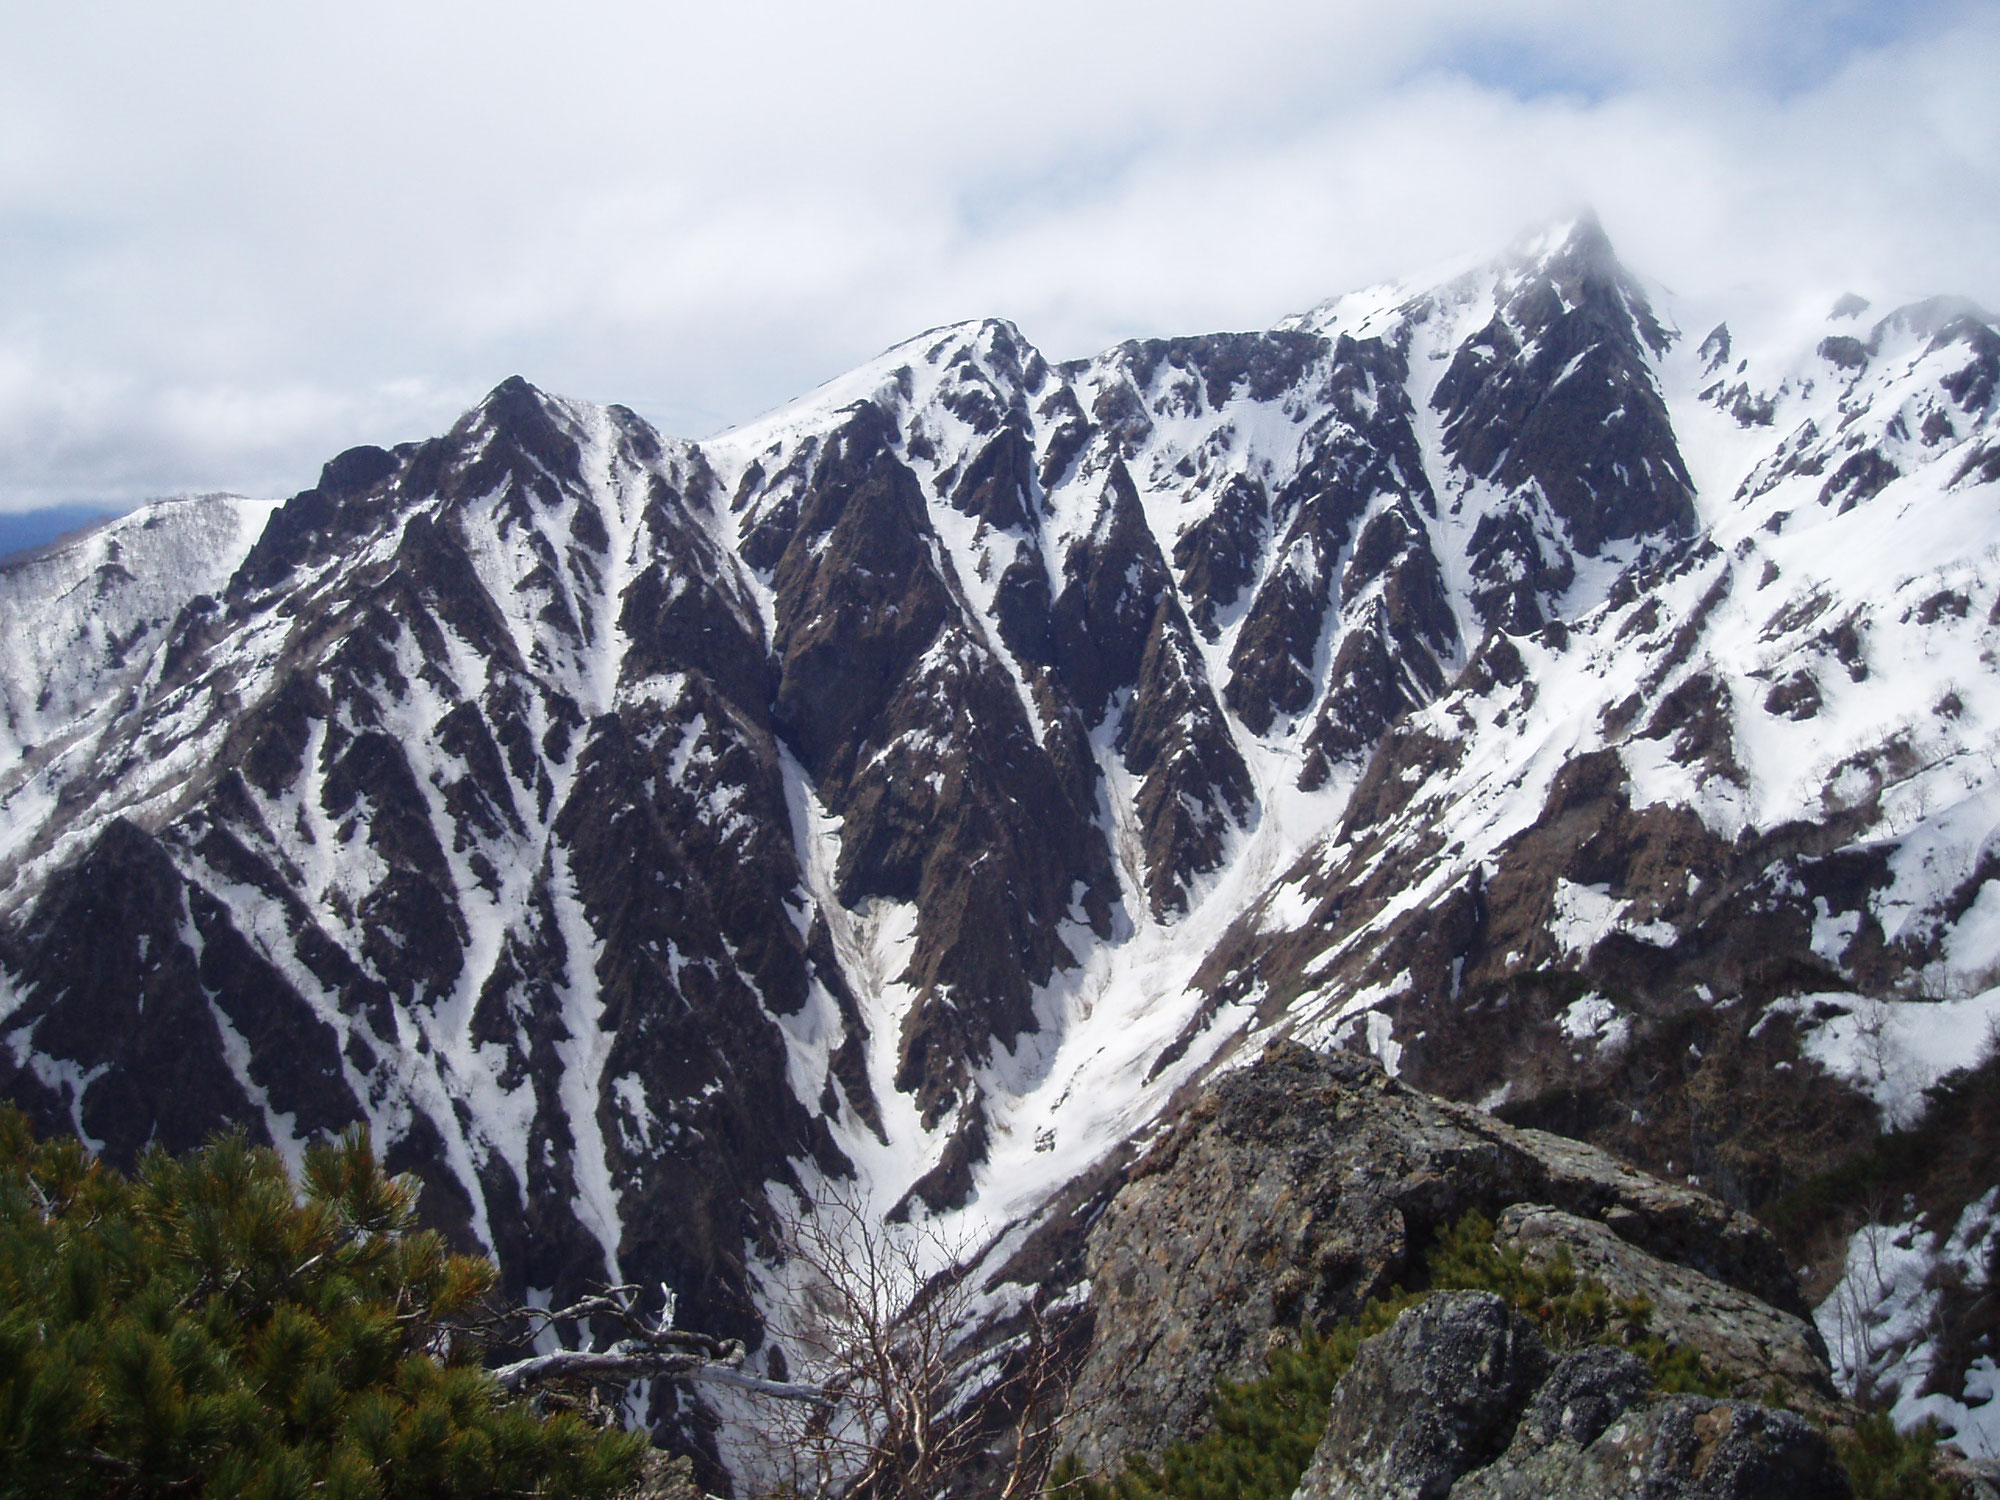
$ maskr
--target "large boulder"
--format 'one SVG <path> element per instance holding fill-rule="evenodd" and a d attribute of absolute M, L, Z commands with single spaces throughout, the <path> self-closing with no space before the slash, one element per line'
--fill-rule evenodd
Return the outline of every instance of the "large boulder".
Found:
<path fill-rule="evenodd" d="M 1531 1265 L 1545 1265 L 1565 1253 L 1578 1274 L 1600 1281 L 1616 1299 L 1644 1298 L 1652 1307 L 1650 1329 L 1668 1341 L 1692 1349 L 1710 1369 L 1744 1391 L 1781 1394 L 1784 1404 L 1830 1417 L 1839 1404 L 1823 1340 L 1813 1323 L 1712 1278 L 1661 1258 L 1622 1239 L 1603 1224 L 1544 1205 L 1514 1205 L 1500 1215 L 1495 1243 L 1524 1251 Z"/>
<path fill-rule="evenodd" d="M 1293 1500 L 1663 1500 L 1846 1500 L 1850 1486 L 1825 1435 L 1795 1413 L 1745 1402 L 1681 1395 L 1654 1399 L 1646 1366 L 1627 1351 L 1587 1346 L 1555 1360 L 1527 1321 L 1489 1292 L 1438 1293 L 1405 1312 L 1387 1331 L 1365 1342 L 1334 1391 L 1326 1428 Z"/>
<path fill-rule="evenodd" d="M 1565 1436 L 1537 1443 L 1524 1422 L 1515 1442 L 1495 1463 L 1463 1477 L 1448 1490 L 1450 1500 L 1543 1500 L 1552 1495 L 1581 1500 L 1848 1500 L 1852 1488 L 1825 1435 L 1796 1413 L 1745 1402 L 1678 1394 L 1624 1411 L 1586 1445 Z"/>
<path fill-rule="evenodd" d="M 1369 1059 L 1278 1042 L 1253 1063 L 1222 1078 L 1135 1167 L 1090 1234 L 1085 1255 L 1094 1324 L 1093 1341 L 1074 1388 L 1066 1445 L 1089 1469 L 1112 1470 L 1129 1453 L 1156 1454 L 1171 1442 L 1200 1433 L 1217 1380 L 1255 1378 L 1273 1341 L 1304 1323 L 1325 1329 L 1409 1275 L 1435 1234 L 1473 1208 L 1492 1216 L 1518 1202 L 1552 1205 L 1658 1257 L 1797 1315 L 1807 1311 L 1780 1251 L 1760 1225 L 1704 1193 L 1649 1177 L 1599 1150 L 1562 1137 L 1516 1128 L 1399 1083 Z"/>
<path fill-rule="evenodd" d="M 1507 1448 L 1524 1408 L 1549 1373 L 1552 1358 L 1531 1325 L 1498 1296 L 1483 1292 L 1442 1293 L 1403 1314 L 1389 1330 L 1366 1342 L 1335 1390 L 1324 1434 L 1297 1492 L 1297 1500 L 1374 1500 L 1445 1496 L 1457 1477 L 1492 1460 Z"/>

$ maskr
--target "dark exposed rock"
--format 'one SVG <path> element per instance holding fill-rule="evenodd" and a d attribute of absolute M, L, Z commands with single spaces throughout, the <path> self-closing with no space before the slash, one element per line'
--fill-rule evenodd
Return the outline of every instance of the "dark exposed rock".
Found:
<path fill-rule="evenodd" d="M 348 741 L 328 766 L 319 803 L 325 815 L 358 826 L 389 872 L 359 905 L 363 954 L 399 1002 L 434 1004 L 446 997 L 461 971 L 466 934 L 456 907 L 452 878 L 429 815 L 429 808 L 399 743 L 388 734 L 370 729 Z"/>
<path fill-rule="evenodd" d="M 1245 822 L 1252 806 L 1251 780 L 1206 681 L 1184 617 L 1164 605 L 1158 611 L 1139 666 L 1139 687 L 1115 742 L 1132 774 L 1141 778 L 1136 807 L 1144 837 L 1147 889 L 1155 914 L 1184 910 L 1190 880 L 1221 864 L 1227 831 Z"/>
<path fill-rule="evenodd" d="M 1152 389 L 1162 368 L 1186 372 L 1197 379 L 1211 409 L 1220 409 L 1240 390 L 1254 402 L 1270 402 L 1297 388 L 1312 364 L 1327 352 L 1324 338 L 1304 332 L 1273 331 L 1140 341 L 1120 346 L 1114 355 L 1139 390 Z"/>
<path fill-rule="evenodd" d="M 1028 528 L 1034 482 L 1033 449 L 1029 436 L 1020 425 L 1010 424 L 1000 430 L 961 472 L 950 500 L 953 507 L 1002 530 Z"/>
<path fill-rule="evenodd" d="M 1704 338 L 1697 351 L 1703 362 L 1704 371 L 1711 373 L 1726 364 L 1732 354 L 1732 338 L 1726 323 L 1719 323 Z"/>
<path fill-rule="evenodd" d="M 1380 340 L 1356 341 L 1343 335 L 1336 346 L 1326 388 L 1333 409 L 1314 436 L 1310 458 L 1272 501 L 1272 512 L 1286 524 L 1275 545 L 1274 559 L 1232 647 L 1225 699 L 1254 733 L 1265 734 L 1281 716 L 1297 717 L 1310 707 L 1320 685 L 1320 657 L 1332 616 L 1407 558 L 1385 587 L 1385 607 L 1373 621 L 1351 622 L 1347 641 L 1374 636 L 1354 649 L 1410 662 L 1415 683 L 1443 681 L 1436 658 L 1454 647 L 1457 633 L 1416 507 L 1435 509 L 1415 436 L 1413 411 L 1403 390 L 1408 368 L 1400 353 Z M 1326 722 L 1358 743 L 1371 742 L 1386 722 L 1378 689 L 1359 688 L 1352 709 L 1361 716 L 1376 712 L 1379 723 L 1344 723 L 1345 708 L 1329 706 Z M 1356 536 L 1356 530 L 1373 500 L 1382 495 L 1402 497 Z M 1352 545 L 1353 553 L 1341 578 L 1341 557 Z"/>
<path fill-rule="evenodd" d="M 1443 1500 L 1458 1477 L 1489 1462 L 1508 1446 L 1522 1411 L 1547 1376 L 1552 1360 L 1533 1327 L 1501 1298 L 1485 1291 L 1437 1294 L 1403 1314 L 1390 1329 L 1365 1343 L 1335 1389 L 1325 1431 L 1296 1492 L 1296 1500 Z"/>
<path fill-rule="evenodd" d="M 1580 1500 L 1759 1500 L 1780 1495 L 1807 1500 L 1846 1500 L 1852 1489 L 1827 1437 L 1795 1413 L 1754 1404 L 1692 1396 L 1673 1396 L 1626 1411 L 1588 1445 L 1561 1439 L 1542 1445 L 1519 1441 L 1498 1462 L 1463 1479 L 1449 1491 L 1455 1500 L 1526 1500 L 1551 1495 L 1573 1496 Z"/>
<path fill-rule="evenodd" d="M 776 684 L 762 622 L 754 606 L 736 589 L 730 568 L 712 541 L 688 519 L 684 497 L 663 485 L 650 498 L 644 515 L 653 544 L 653 563 L 630 582 L 620 600 L 618 624 L 628 643 L 620 675 L 635 684 L 671 671 L 692 669 L 716 687 L 733 711 L 761 729 L 767 725 Z"/>
<path fill-rule="evenodd" d="M 1916 622 L 1926 625 L 1934 624 L 1946 617 L 1961 619 L 1966 618 L 1971 606 L 1971 598 L 1957 590 L 1947 589 L 1928 596 L 1920 603 L 1915 612 Z"/>
<path fill-rule="evenodd" d="M 1949 323 L 1934 336 L 1930 349 L 1935 350 L 1958 342 L 1967 346 L 1971 357 L 1959 369 L 1940 378 L 1940 386 L 1964 412 L 1977 414 L 1988 410 L 2000 385 L 2000 334 L 1989 321 L 1969 316 L 1963 316 Z"/>
<path fill-rule="evenodd" d="M 1190 880 L 1220 863 L 1224 828 L 1248 812 L 1251 780 L 1223 719 L 1160 550 L 1147 526 L 1131 478 L 1122 463 L 1113 463 L 1091 532 L 1070 547 L 1063 562 L 1064 586 L 1052 610 L 1052 638 L 1057 673 L 1088 725 L 1103 722 L 1120 687 L 1131 685 L 1132 696 L 1117 727 L 1115 745 L 1140 783 L 1139 810 L 1145 845 L 1147 890 L 1156 913 L 1179 909 Z"/>
<path fill-rule="evenodd" d="M 1770 426 L 1776 416 L 1776 403 L 1770 395 L 1752 390 L 1748 383 L 1740 380 L 1732 384 L 1721 378 L 1700 392 L 1700 399 L 1711 403 L 1730 414 L 1741 427 Z M 1709 344 L 1704 342 L 1703 351 L 1708 350 Z"/>
<path fill-rule="evenodd" d="M 1171 577 L 1144 518 L 1131 476 L 1122 463 L 1111 465 L 1090 533 L 1072 543 L 1062 561 L 1062 587 L 1052 609 L 1053 650 L 1061 679 L 1088 724 L 1101 724 L 1116 692 L 1135 680 L 1160 609 L 1172 599 Z"/>
<path fill-rule="evenodd" d="M 1771 688 L 1763 701 L 1766 712 L 1798 720 L 1814 717 L 1822 705 L 1822 698 L 1817 681 L 1810 672 L 1801 668 Z"/>
<path fill-rule="evenodd" d="M 1449 448 L 1468 470 L 1517 493 L 1534 484 L 1581 553 L 1596 556 L 1607 542 L 1658 535 L 1685 538 L 1694 533 L 1693 486 L 1679 453 L 1664 404 L 1647 370 L 1647 355 L 1667 342 L 1642 293 L 1618 265 L 1599 226 L 1586 219 L 1560 250 L 1516 277 L 1495 319 L 1461 346 L 1433 397 Z M 1531 563 L 1525 535 L 1516 535 L 1506 550 Z"/>
<path fill-rule="evenodd" d="M 1518 504 L 1502 510 L 1489 510 L 1475 523 L 1469 549 L 1472 582 L 1471 601 L 1480 618 L 1491 628 L 1522 634 L 1544 625 L 1555 598 L 1568 590 L 1575 578 L 1575 565 L 1556 537 L 1544 535 L 1530 510 Z"/>
<path fill-rule="evenodd" d="M 582 451 L 575 431 L 556 411 L 548 397 L 520 377 L 512 377 L 500 384 L 444 438 L 438 491 L 445 499 L 461 503 L 501 491 L 504 514 L 527 518 L 530 504 L 559 505 L 566 484 L 578 477 Z"/>
<path fill-rule="evenodd" d="M 1056 933 L 1081 882 L 1092 921 L 1108 922 L 1109 855 L 1074 796 L 1078 784 L 1038 749 L 1016 691 L 976 633 L 954 579 L 939 565 L 918 481 L 890 450 L 886 417 L 863 405 L 827 446 L 801 497 L 796 526 L 774 568 L 781 668 L 773 720 L 845 828 L 837 875 L 840 899 L 853 906 L 873 896 L 917 903 L 925 929 L 908 977 L 926 994 L 905 1025 L 897 1086 L 916 1092 L 930 1121 L 940 1118 L 994 1038 L 1006 1045 L 1034 1025 L 1030 991 L 1072 957 Z M 957 759 L 935 779 L 927 741 L 957 746 Z M 1033 821 L 1011 815 L 1021 805 L 1043 810 Z M 1018 627 L 1031 638 L 1033 599 Z"/>
<path fill-rule="evenodd" d="M 1711 673 L 1695 673 L 1663 697 L 1639 736 L 1656 740 L 1672 739 L 1671 757 L 1677 764 L 1702 766 L 1704 780 L 1711 774 L 1741 784 L 1748 780 L 1734 756 L 1730 693 Z"/>
<path fill-rule="evenodd" d="M 191 889 L 159 842 L 124 819 L 109 824 L 85 858 L 56 878 L 38 904 L 9 964 L 28 999 L 6 1022 L 18 1050 L 0 1053 L 0 1088 L 45 1130 L 74 1131 L 125 1167 L 150 1143 L 181 1152 L 200 1144 L 223 1122 L 239 1122 L 254 1139 L 269 1142 L 267 1118 L 249 1094 L 272 1084 L 271 1105 L 295 1112 L 303 1129 L 338 1129 L 360 1116 L 345 1086 L 332 1034 L 235 934 L 222 910 L 205 892 Z M 261 1045 L 249 1079 L 233 1073 L 222 1027 Z"/>
<path fill-rule="evenodd" d="M 2000 440 L 1989 439 L 1972 448 L 1952 476 L 1951 485 L 1955 488 L 1963 485 L 1992 483 L 2000 479 Z"/>
<path fill-rule="evenodd" d="M 1115 452 L 1122 458 L 1131 458 L 1153 431 L 1153 424 L 1147 413 L 1143 396 L 1128 383 L 1117 381 L 1104 385 L 1091 406 L 1091 418 Z"/>
<path fill-rule="evenodd" d="M 888 1213 L 890 1222 L 905 1222 L 919 1203 L 932 1212 L 961 1207 L 970 1199 L 974 1168 L 985 1158 L 991 1139 L 984 1102 L 973 1094 L 935 1166 L 921 1176 Z"/>
<path fill-rule="evenodd" d="M 324 465 L 317 487 L 321 494 L 335 500 L 348 499 L 362 495 L 394 473 L 399 465 L 394 455 L 378 447 L 361 446 L 346 450 Z"/>
<path fill-rule="evenodd" d="M 1065 383 L 1042 402 L 1037 411 L 1038 416 L 1048 425 L 1049 435 L 1045 445 L 1038 476 L 1045 491 L 1063 479 L 1091 436 L 1091 428 L 1071 387 Z"/>
<path fill-rule="evenodd" d="M 377 447 L 350 448 L 323 466 L 318 485 L 295 496 L 273 516 L 232 583 L 232 591 L 269 588 L 294 568 L 325 558 L 345 543 L 354 541 L 379 525 L 391 513 L 387 484 L 400 466 L 397 456 Z"/>
<path fill-rule="evenodd" d="M 1433 699 L 1445 686 L 1443 662 L 1458 646 L 1457 630 L 1440 568 L 1420 529 L 1393 510 L 1385 510 L 1370 523 L 1356 547 L 1342 586 L 1350 598 L 1379 583 L 1380 595 L 1363 613 L 1350 618 L 1348 631 L 1328 673 L 1325 695 L 1307 742 L 1301 785 L 1315 786 L 1334 762 L 1363 757 L 1403 714 Z"/>
<path fill-rule="evenodd" d="M 1770 398 L 1753 393 L 1745 386 L 1739 385 L 1727 393 L 1727 409 L 1741 427 L 1770 426 L 1775 416 L 1775 404 Z"/>
<path fill-rule="evenodd" d="M 1267 530 L 1269 501 L 1262 481 L 1241 475 L 1231 475 L 1216 492 L 1208 512 L 1185 530 L 1175 542 L 1173 560 L 1180 573 L 1182 594 L 1190 601 L 1190 619 L 1207 639 L 1217 635 L 1216 611 L 1232 606 L 1255 577 Z"/>
<path fill-rule="evenodd" d="M 746 980 L 761 980 L 764 1004 L 775 1010 L 804 999 L 804 944 L 784 914 L 781 886 L 757 901 L 755 887 L 725 885 L 729 851 L 688 849 L 680 842 L 672 802 L 648 800 L 643 783 L 657 769 L 614 719 L 594 723 L 574 792 L 555 823 L 578 899 L 603 954 L 593 965 L 601 1028 L 610 1043 L 603 1077 L 640 1079 L 675 1119 L 672 1131 L 619 1121 L 624 1104 L 608 1085 L 599 1106 L 612 1171 L 634 1185 L 622 1250 L 643 1263 L 672 1266 L 691 1305 L 738 1337 L 754 1333 L 737 1238 L 759 1183 L 791 1158 L 811 1159 L 836 1176 L 848 1169 L 821 1122 L 787 1087 L 785 1044 L 766 1018 Z M 739 925 L 765 927 L 768 950 L 738 969 L 728 961 L 727 933 Z M 588 955 L 561 950 L 556 959 L 571 980 Z M 740 914 L 718 912 L 714 905 L 731 898 L 749 908 Z M 568 1029 L 558 1010 L 547 1023 Z M 548 941 L 564 943 L 558 923 Z"/>
<path fill-rule="evenodd" d="M 1819 504 L 1830 505 L 1839 500 L 1838 510 L 1844 511 L 1871 498 L 1901 475 L 1901 469 L 1873 449 L 1863 449 L 1843 461 L 1820 489 Z"/>
<path fill-rule="evenodd" d="M 888 452 L 882 419 L 865 406 L 832 443 L 773 578 L 779 597 L 778 649 L 782 664 L 774 712 L 780 731 L 817 782 L 839 786 L 853 777 L 862 746 L 918 658 L 935 641 L 951 615 L 949 590 L 924 545 L 930 530 L 915 477 Z"/>

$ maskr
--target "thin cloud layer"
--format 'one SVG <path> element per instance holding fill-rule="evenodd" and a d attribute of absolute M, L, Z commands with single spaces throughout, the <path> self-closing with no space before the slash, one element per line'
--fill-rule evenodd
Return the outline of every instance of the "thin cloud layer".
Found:
<path fill-rule="evenodd" d="M 1082 355 L 1123 336 L 1258 325 L 1348 288 L 1499 248 L 1537 219 L 1591 202 L 1631 267 L 1706 310 L 1779 317 L 1850 287 L 1880 301 L 1950 289 L 2000 305 L 1999 18 L 1979 4 L 1402 5 L 1021 4 L 969 14 L 918 4 L 692 6 L 354 3 L 311 16 L 218 0 L 173 7 L 81 2 L 0 24 L 0 507 L 138 497 L 181 488 L 297 489 L 340 446 L 429 434 L 505 375 L 636 407 L 671 431 L 696 437 L 787 399 L 920 328 L 965 317 L 1007 315 L 1052 356 Z"/>

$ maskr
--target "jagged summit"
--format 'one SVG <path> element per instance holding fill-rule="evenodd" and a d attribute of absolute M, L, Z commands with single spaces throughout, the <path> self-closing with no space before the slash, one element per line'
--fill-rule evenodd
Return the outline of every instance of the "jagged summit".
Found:
<path fill-rule="evenodd" d="M 142 510 L 54 557 L 0 574 L 0 610 L 13 625 L 0 788 L 0 1092 L 118 1157 L 234 1121 L 282 1146 L 364 1119 L 452 1232 L 495 1250 L 519 1294 L 613 1279 L 671 1283 L 701 1327 L 758 1336 L 771 1200 L 825 1178 L 854 1182 L 879 1215 L 940 1214 L 975 1237 L 1021 1223 L 1147 1128 L 1180 1089 L 1272 1034 L 1369 1049 L 1425 1086 L 1596 1136 L 1665 1171 L 1698 1173 L 1751 1206 L 1872 1127 L 1873 1098 L 1902 1109 L 1930 1062 L 1868 1080 L 1848 1040 L 1863 1000 L 1916 1034 L 1991 1014 L 1999 936 L 1985 892 L 1993 754 L 1991 514 L 2000 336 L 1977 310 L 1944 302 L 1833 320 L 1781 355 L 1678 337 L 1588 215 L 1440 286 L 1371 289 L 1263 331 L 1131 342 L 1059 365 L 999 319 L 930 330 L 759 421 L 697 444 L 511 378 L 437 439 L 344 453 L 281 508 L 220 501 Z M 1716 1109 L 1753 1074 L 1769 1113 Z"/>
<path fill-rule="evenodd" d="M 1583 206 L 1571 213 L 1560 215 L 1522 234 L 1499 259 L 1499 263 L 1523 270 L 1538 268 L 1543 274 L 1627 279 L 1626 272 L 1593 207 Z"/>

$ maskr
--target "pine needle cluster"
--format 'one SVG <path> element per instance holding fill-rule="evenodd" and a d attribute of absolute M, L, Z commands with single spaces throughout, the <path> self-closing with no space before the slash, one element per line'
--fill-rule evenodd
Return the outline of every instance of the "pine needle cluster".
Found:
<path fill-rule="evenodd" d="M 1852 1482 L 1856 1500 L 1959 1500 L 1965 1490 L 1938 1473 L 1936 1450 L 1942 1435 L 1935 1421 L 1927 1421 L 1907 1432 L 1898 1430 L 1888 1412 L 1877 1411 L 1864 1414 L 1849 1433 L 1836 1439 L 1836 1448 Z"/>
<path fill-rule="evenodd" d="M 247 1500 L 424 1500 L 448 1496 L 608 1497 L 635 1480 L 645 1445 L 644 1436 L 595 1430 L 571 1414 L 540 1419 L 525 1402 L 504 1400 L 459 1325 L 494 1284 L 491 1262 L 448 1252 L 436 1234 L 415 1227 L 416 1185 L 384 1173 L 363 1130 L 307 1150 L 300 1185 L 277 1154 L 228 1135 L 182 1158 L 150 1151 L 129 1177 L 100 1164 L 74 1139 L 37 1143 L 19 1113 L 0 1108 L 0 1497 L 243 1497 Z"/>

